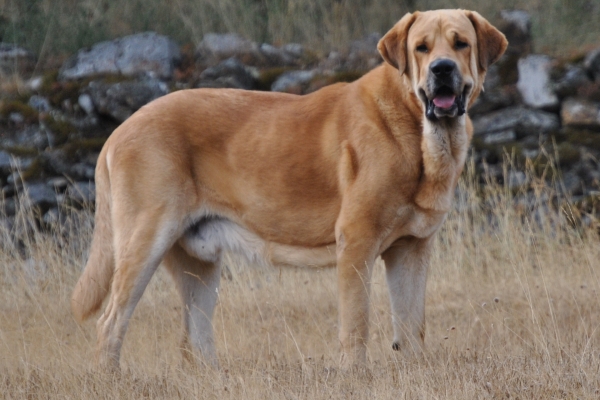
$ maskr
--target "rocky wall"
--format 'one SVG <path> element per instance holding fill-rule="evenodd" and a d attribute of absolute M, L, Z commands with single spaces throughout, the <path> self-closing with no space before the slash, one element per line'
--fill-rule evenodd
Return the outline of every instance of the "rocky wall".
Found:
<path fill-rule="evenodd" d="M 35 54 L 7 43 L 0 43 L 0 181 L 3 214 L 8 218 L 15 213 L 20 196 L 26 193 L 40 212 L 42 222 L 50 223 L 58 218 L 60 204 L 81 205 L 94 201 L 94 168 L 100 149 L 112 130 L 143 105 L 172 91 L 190 88 L 209 87 L 275 91 L 304 94 L 336 82 L 354 81 L 382 61 L 375 47 L 381 35 L 374 33 L 322 58 L 299 44 L 274 45 L 253 42 L 234 34 L 207 34 L 198 46 L 179 46 L 169 38 L 152 32 L 146 32 L 95 45 L 70 57 L 59 70 L 35 73 Z M 570 59 L 556 59 L 546 55 L 532 53 L 529 16 L 522 11 L 504 11 L 501 16 L 500 28 L 509 39 L 510 45 L 504 57 L 488 71 L 485 90 L 470 111 L 475 130 L 472 151 L 482 185 L 491 180 L 501 182 L 507 178 L 502 162 L 507 156 L 513 161 L 507 184 L 511 190 L 527 184 L 526 168 L 544 172 L 556 158 L 560 170 L 552 169 L 553 177 L 562 179 L 562 187 L 574 203 L 583 204 L 587 212 L 593 212 L 600 181 L 600 49 L 585 52 Z"/>

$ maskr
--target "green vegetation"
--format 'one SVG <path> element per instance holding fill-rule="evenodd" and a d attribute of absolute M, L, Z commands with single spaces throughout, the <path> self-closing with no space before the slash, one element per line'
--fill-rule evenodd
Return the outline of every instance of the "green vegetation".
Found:
<path fill-rule="evenodd" d="M 573 56 L 596 44 L 600 33 L 600 2 L 592 0 L 504 0 L 484 2 L 473 0 L 344 0 L 179 0 L 169 1 L 145 0 L 0 0 L 0 41 L 17 43 L 34 51 L 43 62 L 54 62 L 57 56 L 71 54 L 80 48 L 105 40 L 132 33 L 150 30 L 171 36 L 180 43 L 197 43 L 206 32 L 237 32 L 250 39 L 278 44 L 290 42 L 301 42 L 319 51 L 346 45 L 352 40 L 374 31 L 383 33 L 407 11 L 457 7 L 477 10 L 493 22 L 497 20 L 500 10 L 517 8 L 529 11 L 532 16 L 535 51 L 542 51 L 560 55 Z"/>
<path fill-rule="evenodd" d="M 24 118 L 24 122 L 33 123 L 38 121 L 38 112 L 34 109 L 28 105 L 23 102 L 16 100 L 12 101 L 0 102 L 0 118 L 7 119 L 11 114 L 15 113 L 19 114 Z"/>

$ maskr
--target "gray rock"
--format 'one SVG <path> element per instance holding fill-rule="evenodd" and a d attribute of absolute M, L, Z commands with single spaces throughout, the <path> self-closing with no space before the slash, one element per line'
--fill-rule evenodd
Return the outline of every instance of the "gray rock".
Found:
<path fill-rule="evenodd" d="M 316 71 L 312 70 L 308 71 L 291 71 L 284 73 L 278 77 L 272 85 L 270 90 L 277 92 L 284 92 L 300 94 L 308 86 L 310 82 L 316 75 Z"/>
<path fill-rule="evenodd" d="M 516 103 L 516 101 L 514 93 L 514 87 L 506 87 L 504 86 L 481 93 L 475 102 L 468 111 L 469 115 L 473 116 L 491 112 L 499 109 L 508 107 Z"/>
<path fill-rule="evenodd" d="M 40 150 L 44 150 L 46 147 L 54 145 L 57 137 L 51 131 L 44 129 L 38 124 L 26 126 L 13 134 L 8 135 L 5 137 L 0 137 L 0 146 L 6 148 L 17 147 L 21 149 L 27 150 L 33 153 Z"/>
<path fill-rule="evenodd" d="M 95 167 L 84 163 L 74 163 L 70 169 L 70 176 L 74 179 L 80 179 L 93 180 L 95 175 Z"/>
<path fill-rule="evenodd" d="M 68 188 L 67 192 L 67 196 L 72 200 L 78 203 L 91 203 L 95 201 L 95 184 L 92 182 L 75 182 L 72 186 Z"/>
<path fill-rule="evenodd" d="M 58 149 L 54 149 L 43 152 L 40 157 L 42 162 L 46 167 L 51 174 L 63 176 L 69 176 L 70 173 L 71 161 L 70 161 L 72 157 L 66 152 L 64 148 L 60 148 Z"/>
<path fill-rule="evenodd" d="M 52 225 L 56 224 L 60 222 L 60 213 L 57 207 L 54 207 L 50 209 L 43 215 L 42 220 L 44 224 L 48 225 Z"/>
<path fill-rule="evenodd" d="M 597 184 L 593 184 L 596 182 L 600 182 L 600 171 L 598 168 L 598 164 L 595 158 L 593 160 L 595 161 L 590 160 L 590 156 L 589 153 L 583 156 L 579 167 L 577 173 L 588 186 L 589 190 L 591 188 L 589 186 L 594 185 L 597 189 Z"/>
<path fill-rule="evenodd" d="M 278 67 L 299 65 L 304 55 L 304 49 L 302 45 L 293 43 L 284 45 L 284 46 L 278 48 L 269 44 L 264 43 L 259 46 L 260 53 L 265 57 L 265 63 L 270 67 Z"/>
<path fill-rule="evenodd" d="M 549 56 L 543 55 L 530 55 L 525 58 L 519 59 L 518 64 L 519 78 L 517 86 L 525 104 L 531 107 L 543 109 L 554 109 L 559 106 L 559 100 L 552 90 L 551 86 L 550 75 L 552 64 L 552 60 Z"/>
<path fill-rule="evenodd" d="M 538 148 L 528 149 L 529 148 L 524 148 L 522 152 L 522 154 L 525 158 L 529 159 L 533 159 L 537 157 L 538 157 L 541 152 L 542 151 Z"/>
<path fill-rule="evenodd" d="M 94 114 L 95 109 L 93 101 L 90 95 L 86 93 L 82 93 L 78 98 L 78 103 L 81 108 L 85 113 L 89 115 Z"/>
<path fill-rule="evenodd" d="M 28 101 L 28 105 L 34 109 L 39 112 L 49 112 L 51 109 L 50 102 L 44 97 L 37 95 L 32 95 Z"/>
<path fill-rule="evenodd" d="M 506 179 L 506 184 L 508 188 L 512 190 L 520 188 L 527 184 L 529 180 L 528 176 L 524 172 L 516 170 L 510 170 Z"/>
<path fill-rule="evenodd" d="M 254 69 L 246 66 L 234 58 L 230 58 L 212 67 L 208 68 L 200 74 L 200 82 L 197 87 L 233 88 L 240 89 L 245 89 L 249 90 L 254 89 L 257 83 L 258 72 Z"/>
<path fill-rule="evenodd" d="M 345 59 L 341 52 L 337 51 L 330 51 L 326 58 L 320 60 L 318 65 L 320 69 L 325 70 L 340 70 L 345 60 Z"/>
<path fill-rule="evenodd" d="M 28 90 L 33 91 L 39 91 L 42 87 L 44 82 L 44 78 L 40 76 L 35 76 L 26 82 L 26 86 Z"/>
<path fill-rule="evenodd" d="M 558 116 L 552 113 L 539 110 L 533 110 L 518 106 L 504 109 L 487 114 L 473 119 L 474 130 L 476 135 L 482 135 L 494 132 L 500 132 L 510 130 L 514 130 L 519 138 L 525 136 L 549 133 L 558 130 L 560 126 L 560 122 Z"/>
<path fill-rule="evenodd" d="M 484 90 L 482 94 L 486 92 L 490 92 L 495 90 L 500 89 L 503 84 L 498 65 L 493 63 L 488 69 L 486 73 L 484 84 Z"/>
<path fill-rule="evenodd" d="M 10 185 L 21 185 L 22 183 L 22 175 L 20 172 L 14 171 L 16 172 L 13 172 L 7 177 L 6 182 Z"/>
<path fill-rule="evenodd" d="M 497 24 L 497 28 L 505 34 L 509 44 L 507 49 L 504 54 L 495 66 L 500 72 L 499 76 L 503 84 L 514 84 L 518 81 L 517 64 L 519 59 L 531 53 L 532 46 L 530 17 L 527 12 L 516 10 L 505 10 L 500 13 L 500 19 Z"/>
<path fill-rule="evenodd" d="M 503 131 L 492 132 L 485 134 L 483 139 L 485 144 L 494 144 L 511 142 L 516 140 L 517 136 L 516 132 L 512 129 L 502 130 Z"/>
<path fill-rule="evenodd" d="M 200 65 L 207 66 L 213 66 L 224 60 L 234 57 L 246 65 L 263 67 L 267 68 L 274 67 L 296 66 L 301 64 L 305 54 L 304 49 L 302 45 L 293 43 L 278 47 L 266 43 L 260 44 L 244 38 L 237 34 L 233 33 L 220 34 L 214 33 L 206 33 L 196 49 L 196 57 Z"/>
<path fill-rule="evenodd" d="M 47 180 L 46 183 L 49 187 L 55 190 L 60 191 L 61 191 L 67 188 L 69 181 L 64 177 L 55 177 Z"/>
<path fill-rule="evenodd" d="M 93 110 L 91 114 L 87 114 L 83 117 L 79 117 L 73 116 L 68 119 L 68 121 L 74 128 L 80 132 L 85 132 L 93 136 L 103 135 L 102 129 L 99 125 L 100 121 L 96 113 L 92 103 L 92 108 Z M 86 94 L 89 98 L 91 103 L 91 98 Z"/>
<path fill-rule="evenodd" d="M 584 100 L 571 98 L 566 100 L 562 103 L 561 113 L 561 117 L 564 125 L 574 127 L 596 129 L 596 130 L 600 129 L 600 104 L 591 102 Z"/>
<path fill-rule="evenodd" d="M 1 150 L 0 151 L 0 174 L 3 175 L 7 175 L 10 171 L 12 169 L 13 161 L 13 157 L 8 152 Z"/>
<path fill-rule="evenodd" d="M 50 188 L 44 183 L 36 183 L 32 184 L 25 184 L 22 190 L 21 195 L 25 195 L 32 205 L 37 206 L 43 209 L 47 209 L 57 204 L 57 200 L 55 191 Z"/>
<path fill-rule="evenodd" d="M 6 182 L 10 184 L 21 183 L 21 175 L 31 168 L 35 160 L 32 158 L 18 157 L 14 156 L 10 156 L 10 163 L 3 163 L 0 167 L 0 176 L 6 176 Z"/>
<path fill-rule="evenodd" d="M 562 98 L 576 95 L 579 88 L 585 85 L 589 85 L 591 82 L 586 72 L 582 67 L 574 65 L 567 65 L 564 71 L 552 84 L 553 91 Z"/>
<path fill-rule="evenodd" d="M 120 122 L 124 121 L 145 104 L 168 93 L 168 88 L 166 84 L 157 80 L 152 79 L 141 81 L 132 81 L 116 83 L 107 83 L 99 81 L 92 81 L 85 90 L 92 100 L 96 110 L 101 114 L 107 115 Z"/>
<path fill-rule="evenodd" d="M 196 49 L 196 54 L 202 63 L 209 65 L 217 63 L 221 61 L 235 56 L 241 59 L 247 57 L 253 58 L 260 57 L 260 52 L 259 47 L 256 43 L 244 38 L 237 34 L 233 33 L 220 34 L 214 33 L 206 33 Z"/>
<path fill-rule="evenodd" d="M 319 70 L 361 72 L 365 72 L 382 63 L 382 58 L 377 49 L 377 44 L 381 37 L 379 33 L 375 32 L 365 36 L 361 39 L 351 42 L 349 46 L 335 51 L 331 51 L 326 58 L 319 60 L 318 66 Z"/>
<path fill-rule="evenodd" d="M 17 112 L 11 112 L 8 117 L 8 120 L 15 125 L 21 125 L 25 122 L 25 118 L 24 117 L 21 113 Z"/>
<path fill-rule="evenodd" d="M 99 157 L 100 152 L 98 151 L 94 151 L 87 153 L 82 159 L 82 161 L 94 166 L 96 165 Z"/>
<path fill-rule="evenodd" d="M 488 179 L 493 182 L 503 179 L 504 175 L 504 170 L 501 164 L 489 164 L 486 162 L 479 165 L 480 174 Z"/>
<path fill-rule="evenodd" d="M 229 58 L 237 54 L 241 53 L 254 46 L 253 42 L 240 36 L 240 35 L 233 33 L 218 34 L 216 33 L 208 33 L 204 35 L 203 39 L 197 47 L 197 51 L 205 51 L 215 56 Z"/>
<path fill-rule="evenodd" d="M 593 78 L 596 81 L 600 81 L 600 47 L 588 53 L 584 60 L 584 67 Z"/>
<path fill-rule="evenodd" d="M 15 199 L 11 197 L 12 198 L 0 198 L 0 214 L 3 218 L 0 219 L 4 224 L 4 222 L 8 222 L 6 217 L 11 217 L 15 215 L 16 211 L 16 201 Z"/>
<path fill-rule="evenodd" d="M 382 58 L 377 49 L 377 44 L 381 38 L 381 34 L 374 32 L 359 40 L 356 40 L 351 43 L 348 50 L 348 54 L 342 68 L 346 70 L 359 71 L 370 70 L 382 62 Z"/>
<path fill-rule="evenodd" d="M 304 46 L 298 43 L 287 43 L 289 44 L 285 44 L 281 47 L 281 51 L 282 50 L 287 53 L 287 54 L 296 58 L 300 58 L 304 56 Z"/>
<path fill-rule="evenodd" d="M 582 194 L 583 190 L 583 183 L 580 177 L 576 173 L 571 171 L 567 171 L 562 174 L 561 181 L 562 184 L 561 187 L 567 195 L 568 194 L 573 195 L 577 195 Z"/>
<path fill-rule="evenodd" d="M 34 54 L 28 50 L 13 44 L 0 42 L 0 74 L 9 75 L 17 74 L 21 75 L 29 73 L 34 69 L 36 62 L 36 58 Z"/>
<path fill-rule="evenodd" d="M 128 36 L 111 41 L 102 42 L 95 45 L 90 49 L 81 50 L 61 67 L 59 79 L 79 79 L 104 74 L 116 74 L 128 76 L 133 76 L 143 74 L 149 74 L 157 78 L 168 79 L 172 78 L 175 66 L 181 59 L 180 49 L 177 44 L 167 37 L 153 32 L 148 32 Z"/>
<path fill-rule="evenodd" d="M 3 186 L 0 192 L 0 199 L 5 198 L 11 197 L 15 195 L 16 191 L 16 189 L 14 185 L 9 185 L 11 184 Z"/>
<path fill-rule="evenodd" d="M 519 35 L 529 36 L 531 29 L 531 18 L 528 12 L 520 10 L 502 10 L 500 13 L 501 18 L 505 24 L 509 24 L 517 31 Z"/>

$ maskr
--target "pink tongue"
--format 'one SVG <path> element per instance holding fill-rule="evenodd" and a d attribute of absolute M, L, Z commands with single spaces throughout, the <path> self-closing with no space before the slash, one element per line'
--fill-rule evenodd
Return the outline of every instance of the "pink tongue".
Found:
<path fill-rule="evenodd" d="M 451 95 L 441 95 L 434 98 L 433 102 L 436 107 L 445 109 L 450 108 L 454 104 L 455 98 L 457 96 Z"/>

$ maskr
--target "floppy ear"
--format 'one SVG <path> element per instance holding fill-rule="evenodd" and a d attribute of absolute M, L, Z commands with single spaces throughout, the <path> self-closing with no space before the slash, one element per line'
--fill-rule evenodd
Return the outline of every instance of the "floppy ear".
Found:
<path fill-rule="evenodd" d="M 479 60 L 479 64 L 482 70 L 486 71 L 488 67 L 499 59 L 506 50 L 508 43 L 503 33 L 494 27 L 484 18 L 478 13 L 474 11 L 467 11 L 466 13 L 473 25 L 475 29 L 477 37 L 477 43 Z"/>
<path fill-rule="evenodd" d="M 417 13 L 407 13 L 401 20 L 394 25 L 379 42 L 377 47 L 384 60 L 396 68 L 402 73 L 406 72 L 407 66 L 407 38 L 409 29 L 416 19 Z"/>

